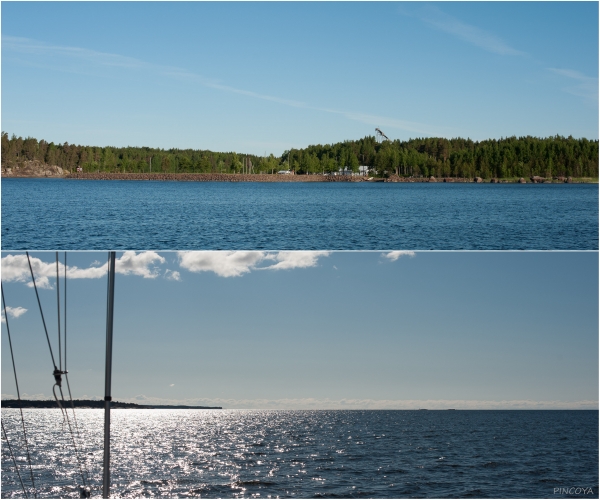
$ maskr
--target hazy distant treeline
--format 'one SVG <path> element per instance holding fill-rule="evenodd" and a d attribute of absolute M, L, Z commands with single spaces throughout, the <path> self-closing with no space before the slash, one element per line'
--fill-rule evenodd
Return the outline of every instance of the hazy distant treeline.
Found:
<path fill-rule="evenodd" d="M 344 167 L 358 172 L 360 164 L 371 167 L 381 175 L 396 173 L 403 176 L 467 177 L 500 178 L 542 176 L 598 177 L 598 141 L 558 136 L 545 138 L 527 137 L 512 137 L 478 142 L 467 139 L 420 138 L 403 141 L 396 140 L 378 143 L 373 135 L 357 140 L 328 145 L 316 145 L 284 152 L 282 157 L 239 154 L 234 152 L 222 153 L 207 150 L 173 149 L 166 150 L 146 147 L 127 147 L 121 148 L 56 144 L 32 138 L 10 137 L 2 132 L 2 166 L 16 165 L 28 160 L 36 160 L 72 171 L 79 167 L 85 172 L 170 172 L 268 173 L 290 168 L 298 174 L 332 172 Z"/>

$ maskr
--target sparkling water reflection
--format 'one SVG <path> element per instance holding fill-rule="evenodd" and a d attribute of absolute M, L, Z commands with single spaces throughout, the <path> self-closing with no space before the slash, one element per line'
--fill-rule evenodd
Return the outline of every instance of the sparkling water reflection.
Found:
<path fill-rule="evenodd" d="M 397 411 L 113 410 L 112 495 L 116 497 L 318 497 L 551 497 L 555 487 L 591 487 L 598 497 L 598 411 Z M 42 497 L 77 497 L 81 478 L 68 433 L 57 410 L 25 410 L 26 420 L 30 431 L 35 477 Z M 101 496 L 102 432 L 102 412 L 98 410 L 77 410 L 78 420 L 82 432 L 81 455 L 89 472 L 94 496 Z M 6 448 L 2 447 L 2 498 L 23 496 Z M 20 450 L 17 459 L 27 480 L 26 457 L 14 430 L 18 428 L 18 410 L 2 410 L 2 417 L 14 447 Z"/>

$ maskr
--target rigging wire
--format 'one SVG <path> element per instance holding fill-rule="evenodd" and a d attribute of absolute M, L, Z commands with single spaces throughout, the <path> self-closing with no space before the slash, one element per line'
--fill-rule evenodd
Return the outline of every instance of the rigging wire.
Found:
<path fill-rule="evenodd" d="M 27 456 L 30 472 L 30 476 L 34 492 L 34 498 L 37 498 L 37 491 L 32 470 L 31 460 L 28 443 L 20 394 L 18 383 L 16 368 L 10 333 L 8 317 L 6 310 L 5 298 L 4 296 L 3 287 L 0 282 L 0 287 L 2 304 L 8 337 L 12 363 L 18 400 L 24 439 L 25 443 Z"/>
<path fill-rule="evenodd" d="M 81 441 L 81 437 L 75 411 L 74 404 L 71 391 L 68 377 L 67 362 L 67 252 L 64 252 L 64 319 L 63 323 L 64 333 L 64 358 L 65 378 L 67 385 L 69 396 L 72 408 L 74 421 L 77 434 L 80 441 Z M 89 477 L 89 472 L 87 469 L 87 462 L 86 464 L 86 473 Z"/>
<path fill-rule="evenodd" d="M 64 333 L 64 365 L 65 379 L 67 383 L 67 387 L 72 411 L 78 441 L 81 443 L 82 441 L 81 435 L 78 424 L 73 400 L 68 377 L 67 362 L 67 252 L 64 252 L 64 319 L 63 323 Z M 89 475 L 90 475 L 86 460 L 83 462 L 86 475 L 89 481 Z"/>
<path fill-rule="evenodd" d="M 82 440 L 77 420 L 75 410 L 74 404 L 71 393 L 69 381 L 67 375 L 65 375 L 65 379 L 67 383 L 67 386 L 72 409 L 74 422 L 77 436 L 80 443 Z M 87 465 L 87 460 L 83 462 L 86 477 L 89 479 L 90 474 Z M 85 487 L 85 480 L 84 485 Z"/>
<path fill-rule="evenodd" d="M 61 399 L 63 402 L 65 401 L 61 385 L 56 383 L 53 388 L 53 392 L 57 403 L 59 407 L 65 416 L 66 421 L 68 425 L 69 430 L 73 444 L 80 474 L 81 474 L 84 489 L 87 488 L 87 482 L 82 468 L 81 459 L 79 455 L 79 452 L 71 424 L 70 419 L 67 412 L 63 407 L 61 403 L 58 399 L 54 391 L 56 386 L 58 386 L 60 391 Z"/>
<path fill-rule="evenodd" d="M 2 430 L 8 446 L 10 454 L 12 459 L 21 485 L 26 499 L 28 496 L 22 479 L 20 473 L 19 469 L 17 465 L 16 460 L 5 429 L 4 424 L 5 423 L 1 422 Z"/>
<path fill-rule="evenodd" d="M 57 369 L 52 349 L 43 313 L 34 275 L 31 264 L 30 257 L 28 252 L 26 252 L 27 257 L 31 275 L 35 291 L 40 312 L 45 332 L 50 353 L 52 359 L 52 363 L 56 372 Z"/>
<path fill-rule="evenodd" d="M 58 252 L 56 252 L 56 278 L 57 300 L 57 309 L 58 331 L 58 344 L 59 364 L 59 368 L 62 372 L 62 365 L 61 342 L 61 333 L 60 310 L 60 291 L 59 268 L 59 263 Z"/>
<path fill-rule="evenodd" d="M 64 255 L 64 350 L 65 368 L 65 372 L 67 372 L 67 253 L 65 250 Z"/>

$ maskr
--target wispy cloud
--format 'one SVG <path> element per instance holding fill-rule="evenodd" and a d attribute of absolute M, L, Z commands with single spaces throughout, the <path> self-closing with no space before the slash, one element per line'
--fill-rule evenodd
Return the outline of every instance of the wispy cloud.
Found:
<path fill-rule="evenodd" d="M 109 66 L 132 69 L 139 69 L 148 68 L 152 66 L 137 59 L 125 56 L 86 49 L 82 48 L 50 44 L 32 39 L 20 37 L 8 36 L 2 35 L 2 49 L 4 50 L 36 55 L 59 55 L 82 60 L 104 66 Z"/>
<path fill-rule="evenodd" d="M 563 88 L 563 91 L 596 103 L 598 102 L 598 77 L 589 77 L 578 71 L 570 69 L 560 68 L 555 68 L 549 67 L 548 70 L 555 74 L 565 78 L 576 84 Z"/>
<path fill-rule="evenodd" d="M 398 260 L 400 257 L 405 256 L 413 257 L 417 254 L 413 251 L 393 251 L 382 254 L 382 258 L 383 257 L 393 262 Z"/>
<path fill-rule="evenodd" d="M 512 47 L 506 42 L 495 34 L 486 31 L 478 27 L 465 23 L 435 7 L 430 7 L 416 15 L 420 20 L 437 30 L 450 34 L 466 42 L 481 48 L 486 51 L 502 55 L 520 56 L 527 54 Z"/>
<path fill-rule="evenodd" d="M 328 256 L 330 252 L 315 251 L 267 252 L 257 251 L 178 251 L 179 263 L 182 268 L 191 272 L 212 272 L 222 277 L 237 277 L 255 270 L 278 270 L 313 267 L 317 265 L 319 258 Z M 267 264 L 275 260 L 275 264 Z"/>
<path fill-rule="evenodd" d="M 54 55 L 89 64 L 93 66 L 109 67 L 134 71 L 146 71 L 169 78 L 196 83 L 204 87 L 257 99 L 268 101 L 291 107 L 307 109 L 342 116 L 347 119 L 375 126 L 394 128 L 425 135 L 442 135 L 451 133 L 451 129 L 444 127 L 433 127 L 429 125 L 413 121 L 358 112 L 315 106 L 305 102 L 280 97 L 235 87 L 190 71 L 184 68 L 150 63 L 134 58 L 117 54 L 107 53 L 78 47 L 62 46 L 26 38 L 2 35 L 2 50 L 4 51 L 29 55 Z M 81 66 L 69 67 L 69 71 L 75 71 Z M 59 65 L 54 65 L 52 69 L 59 69 Z"/>
<path fill-rule="evenodd" d="M 166 260 L 155 252 L 139 252 L 127 251 L 115 261 L 115 269 L 116 273 L 127 275 L 131 274 L 148 278 L 156 278 L 161 273 L 156 264 L 163 264 Z M 23 254 L 13 255 L 9 254 L 1 259 L 0 263 L 2 272 L 2 279 L 7 282 L 23 282 L 32 287 L 31 276 L 27 256 Z M 52 289 L 51 280 L 56 278 L 56 262 L 45 262 L 39 258 L 30 256 L 31 265 L 38 288 Z M 107 275 L 108 264 L 104 264 L 82 268 L 75 266 L 67 266 L 67 279 L 96 279 Z M 64 265 L 59 263 L 59 276 L 64 276 Z"/>
<path fill-rule="evenodd" d="M 179 272 L 168 269 L 165 272 L 164 276 L 167 280 L 174 281 L 181 281 L 181 276 Z"/>
<path fill-rule="evenodd" d="M 323 251 L 284 251 L 270 254 L 265 257 L 266 260 L 273 260 L 277 263 L 264 268 L 262 269 L 275 270 L 279 270 L 301 268 L 315 267 L 317 265 L 319 258 L 329 256 L 331 252 Z"/>

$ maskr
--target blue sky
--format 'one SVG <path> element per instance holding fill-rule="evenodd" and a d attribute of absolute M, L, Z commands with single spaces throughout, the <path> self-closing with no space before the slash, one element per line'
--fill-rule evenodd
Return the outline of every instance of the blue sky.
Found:
<path fill-rule="evenodd" d="M 393 140 L 427 136 L 468 137 L 478 140 L 514 135 L 598 137 L 598 4 L 594 2 L 289 3 L 103 2 L 2 2 L 2 131 L 58 142 L 98 145 L 194 148 L 276 155 L 287 149 L 364 137 L 379 127 Z"/>
<path fill-rule="evenodd" d="M 235 408 L 598 408 L 598 252 L 431 252 L 382 254 L 377 252 L 248 252 L 136 253 L 117 254 L 113 394 L 116 400 L 214 405 Z M 68 253 L 68 366 L 74 397 L 103 397 L 103 379 L 106 300 L 106 253 Z M 2 276 L 22 395 L 51 396 L 52 366 L 33 289 L 27 285 L 29 272 L 24 254 L 2 254 Z M 56 355 L 57 333 L 54 253 L 35 253 L 31 255 L 49 333 Z M 2 396 L 15 395 L 5 323 L 2 327 Z"/>

